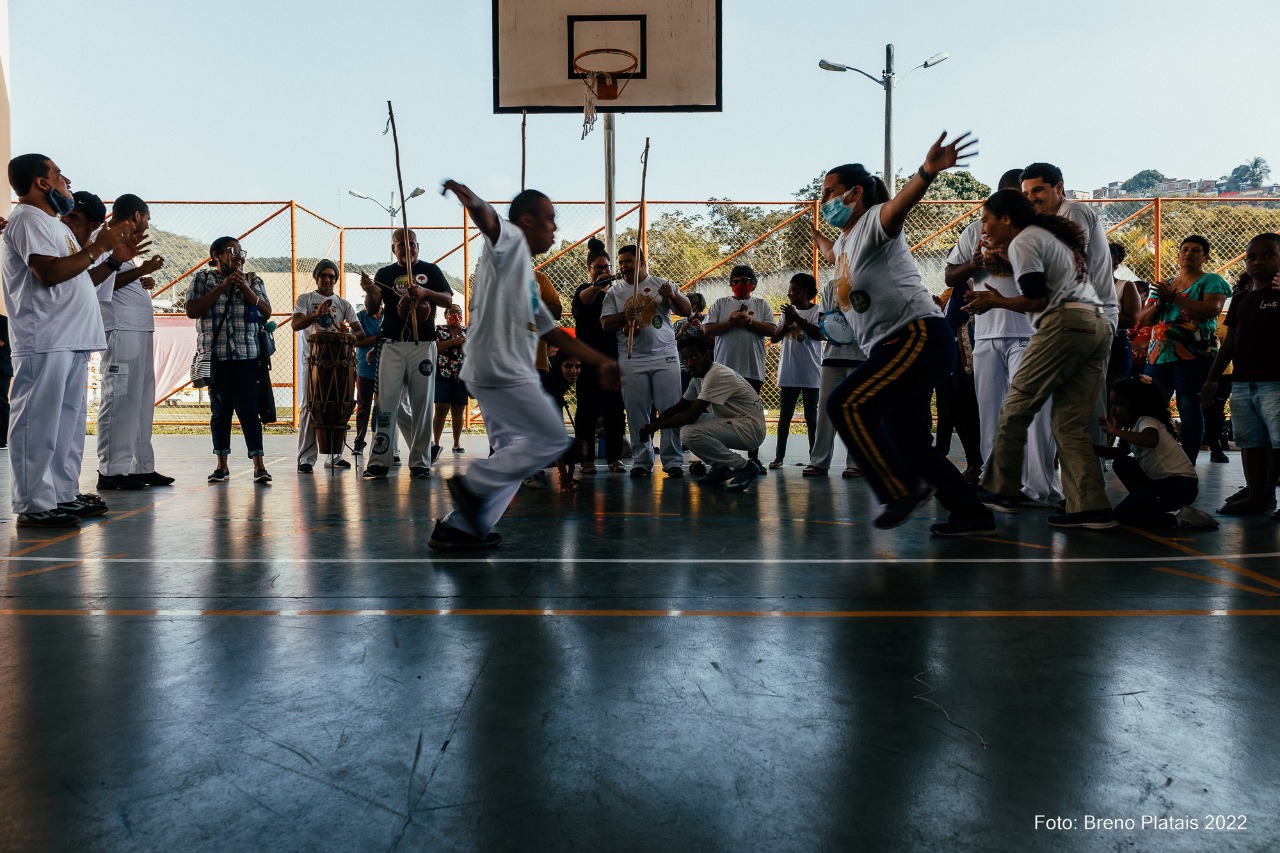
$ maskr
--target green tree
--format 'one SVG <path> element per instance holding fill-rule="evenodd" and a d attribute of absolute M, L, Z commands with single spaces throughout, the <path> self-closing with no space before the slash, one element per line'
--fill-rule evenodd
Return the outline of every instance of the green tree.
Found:
<path fill-rule="evenodd" d="M 1237 191 L 1261 187 L 1269 178 L 1271 170 L 1266 160 L 1261 157 L 1254 157 L 1249 161 L 1234 168 L 1228 178 L 1227 191 Z"/>
<path fill-rule="evenodd" d="M 1165 175 L 1156 169 L 1144 169 L 1122 183 L 1121 188 L 1133 196 L 1151 196 L 1155 194 L 1161 182 L 1165 180 Z"/>

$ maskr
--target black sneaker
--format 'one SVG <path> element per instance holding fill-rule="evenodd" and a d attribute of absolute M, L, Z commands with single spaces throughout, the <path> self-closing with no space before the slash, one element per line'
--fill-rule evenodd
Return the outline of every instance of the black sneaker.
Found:
<path fill-rule="evenodd" d="M 176 482 L 175 478 L 162 475 L 154 471 L 146 473 L 132 474 L 128 476 L 141 481 L 148 486 L 168 486 L 172 485 Z"/>
<path fill-rule="evenodd" d="M 1230 460 L 1226 453 L 1221 450 L 1213 450 L 1210 454 L 1210 463 L 1229 463 Z"/>
<path fill-rule="evenodd" d="M 915 510 L 928 501 L 935 493 L 935 488 L 931 485 L 921 482 L 916 489 L 904 496 L 889 503 L 877 518 L 872 522 L 877 529 L 889 529 L 900 525 L 908 520 Z"/>
<path fill-rule="evenodd" d="M 410 472 L 411 478 L 421 480 L 430 478 L 430 469 L 427 467 L 416 466 L 410 468 Z"/>
<path fill-rule="evenodd" d="M 386 466 L 374 465 L 368 465 L 364 471 L 362 476 L 366 479 L 375 479 L 386 478 L 388 474 L 388 469 Z"/>
<path fill-rule="evenodd" d="M 930 530 L 934 535 L 948 537 L 978 536 L 991 535 L 997 532 L 995 521 L 991 515 L 966 517 L 950 521 L 936 523 L 930 526 Z"/>
<path fill-rule="evenodd" d="M 367 446 L 367 442 L 364 440 L 357 440 L 354 444 L 353 449 L 355 454 L 361 454 L 365 450 Z"/>
<path fill-rule="evenodd" d="M 700 476 L 708 474 L 708 467 L 702 461 L 695 461 L 689 464 L 689 471 L 690 475 L 695 475 Z"/>
<path fill-rule="evenodd" d="M 678 466 L 672 466 L 664 470 L 666 477 L 676 479 L 683 478 L 684 472 L 682 468 Z"/>
<path fill-rule="evenodd" d="M 229 479 L 229 473 L 227 469 L 217 468 L 208 476 L 208 483 L 218 483 L 223 482 Z"/>
<path fill-rule="evenodd" d="M 268 471 L 265 468 L 255 473 L 253 478 L 253 482 L 259 484 L 267 485 L 272 482 L 272 478 Z"/>
<path fill-rule="evenodd" d="M 494 547 L 500 544 L 501 540 L 500 534 L 493 532 L 482 538 L 448 525 L 442 520 L 437 520 L 428 542 L 429 547 L 436 550 L 471 548 L 483 548 Z"/>
<path fill-rule="evenodd" d="M 1006 495 L 994 493 L 985 493 L 980 498 L 983 505 L 992 510 L 1003 513 L 1017 513 L 1029 503 L 1026 497 L 1022 494 L 1012 495 Z"/>
<path fill-rule="evenodd" d="M 127 475 L 104 475 L 99 473 L 96 487 L 100 490 L 141 490 L 146 488 L 147 484 L 140 479 Z"/>
<path fill-rule="evenodd" d="M 402 466 L 402 459 L 398 456 L 393 457 L 393 466 Z"/>
<path fill-rule="evenodd" d="M 1048 522 L 1051 526 L 1059 528 L 1110 529 L 1119 525 L 1114 519 L 1110 509 L 1072 513 L 1071 512 L 1050 516 Z"/>
<path fill-rule="evenodd" d="M 108 511 L 108 507 L 102 503 L 88 503 L 78 500 L 67 502 L 59 502 L 57 506 L 61 512 L 80 518 L 88 518 L 103 515 Z"/>
<path fill-rule="evenodd" d="M 734 474 L 732 480 L 724 484 L 724 490 L 731 492 L 744 492 L 748 490 L 752 482 L 759 476 L 759 463 L 749 460 L 747 464 L 739 468 Z"/>
<path fill-rule="evenodd" d="M 480 514 L 483 508 L 484 500 L 470 489 L 461 475 L 451 477 L 446 480 L 446 485 L 458 510 L 469 526 L 476 528 L 480 527 Z"/>
<path fill-rule="evenodd" d="M 313 465 L 309 463 L 302 463 L 297 466 L 298 473 L 302 473 L 307 474 L 313 473 Z"/>
<path fill-rule="evenodd" d="M 766 477 L 768 476 L 768 470 L 766 466 L 762 464 L 758 458 L 749 458 L 748 463 L 754 467 L 757 473 L 757 476 Z"/>
<path fill-rule="evenodd" d="M 436 462 L 442 451 L 442 446 L 438 444 L 433 444 L 431 450 L 431 463 L 433 464 Z"/>
<path fill-rule="evenodd" d="M 719 485 L 734 478 L 735 473 L 734 470 L 726 467 L 714 467 L 697 481 L 700 486 L 712 486 Z"/>
<path fill-rule="evenodd" d="M 16 524 L 20 526 L 45 527 L 65 527 L 78 525 L 80 521 L 78 517 L 58 509 L 38 512 L 19 514 L 16 519 Z"/>
<path fill-rule="evenodd" d="M 637 467 L 633 467 L 630 472 L 629 476 L 633 479 L 646 479 L 650 477 L 652 472 L 648 469 Z"/>

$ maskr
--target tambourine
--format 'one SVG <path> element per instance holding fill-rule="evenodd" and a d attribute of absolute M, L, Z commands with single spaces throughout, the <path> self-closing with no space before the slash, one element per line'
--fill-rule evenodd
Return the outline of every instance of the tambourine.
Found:
<path fill-rule="evenodd" d="M 855 339 L 854 331 L 849 323 L 847 318 L 841 310 L 832 310 L 822 314 L 819 321 L 819 328 L 825 340 L 835 346 L 846 346 L 854 343 Z"/>

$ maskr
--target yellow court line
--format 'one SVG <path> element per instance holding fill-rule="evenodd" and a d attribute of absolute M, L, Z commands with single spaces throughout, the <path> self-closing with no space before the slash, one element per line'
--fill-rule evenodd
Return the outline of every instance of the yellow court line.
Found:
<path fill-rule="evenodd" d="M 1274 597 L 1280 594 L 1274 591 L 1270 591 L 1222 580 L 1199 574 L 1162 567 L 1152 567 L 1153 570 L 1167 573 L 1187 578 L 1225 586 L 1270 597 Z"/>
<path fill-rule="evenodd" d="M 76 560 L 47 567 L 11 574 L 10 577 L 17 578 L 21 578 L 76 566 L 83 565 L 87 560 Z M 129 555 L 122 553 L 107 556 L 99 559 L 105 559 L 110 560 L 123 558 Z M 90 560 L 94 558 L 86 558 Z"/>
<path fill-rule="evenodd" d="M 110 609 L 64 608 L 60 609 L 0 609 L 0 617 L 88 616 L 175 617 L 289 617 L 368 616 L 404 617 L 461 616 L 635 618 L 729 618 L 818 619 L 1044 618 L 1163 617 L 1280 616 L 1280 609 L 1078 610 L 1005 610 L 801 611 L 679 610 L 539 609 L 496 608 L 490 609 L 394 609 L 328 610 L 306 609 L 294 610 L 272 609 Z"/>
<path fill-rule="evenodd" d="M 1234 573 L 1276 588 L 1280 588 L 1280 581 L 1221 559 L 1216 558 L 1145 529 L 1124 525 L 1124 529 L 1167 546 L 1188 555 L 1202 557 L 1208 562 L 1226 569 Z"/>

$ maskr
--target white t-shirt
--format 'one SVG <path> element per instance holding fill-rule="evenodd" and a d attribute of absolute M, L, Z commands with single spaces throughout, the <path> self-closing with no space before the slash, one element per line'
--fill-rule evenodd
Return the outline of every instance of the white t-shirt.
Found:
<path fill-rule="evenodd" d="M 718 419 L 733 419 L 740 418 L 755 421 L 763 428 L 765 424 L 764 410 L 756 392 L 744 379 L 728 367 L 714 362 L 704 377 L 692 379 L 683 396 L 687 400 L 703 400 L 709 403 L 712 416 Z"/>
<path fill-rule="evenodd" d="M 540 382 L 535 366 L 538 341 L 541 336 L 559 326 L 540 299 L 530 251 L 523 230 L 499 216 L 500 233 L 495 243 L 485 236 L 485 247 L 473 277 L 468 332 L 467 355 L 460 376 L 468 384 L 482 387 L 509 387 Z"/>
<path fill-rule="evenodd" d="M 744 378 L 763 381 L 765 376 L 765 337 L 755 332 L 739 327 L 732 328 L 716 336 L 714 342 L 714 361 L 730 368 Z M 717 298 L 709 308 L 705 323 L 725 323 L 731 314 L 743 307 L 758 321 L 773 322 L 773 310 L 763 298 L 752 296 L 742 301 L 730 295 Z"/>
<path fill-rule="evenodd" d="M 850 305 L 840 305 L 853 329 L 857 343 L 867 354 L 884 338 L 915 320 L 927 317 L 941 317 L 941 312 L 921 282 L 918 268 L 910 254 L 903 232 L 889 238 L 880 222 L 880 205 L 874 205 L 848 232 L 843 232 L 834 245 L 836 264 L 835 284 L 838 303 L 840 293 L 847 289 Z"/>
<path fill-rule="evenodd" d="M 995 309 L 973 317 L 974 340 L 1005 338 L 1027 338 L 1033 334 L 1034 329 L 1028 317 L 1023 313 L 1001 309 Z M 947 259 L 949 264 L 963 264 L 972 260 L 981 239 L 981 221 L 975 221 L 965 228 Z M 988 285 L 1005 297 L 1014 297 L 1022 295 L 1013 277 L 992 275 L 987 269 L 977 268 L 971 276 L 974 290 L 984 290 Z"/>
<path fill-rule="evenodd" d="M 1064 302 L 1080 302 L 1096 305 L 1100 304 L 1095 292 L 1084 270 L 1077 266 L 1075 254 L 1065 243 L 1043 228 L 1032 225 L 1022 230 L 1010 243 L 1008 253 L 1016 281 L 1029 273 L 1041 272 L 1045 274 L 1048 291 L 1048 303 L 1042 312 L 1027 315 L 1034 326 L 1038 327 L 1042 317 L 1056 309 Z"/>
<path fill-rule="evenodd" d="M 138 279 L 121 287 L 115 287 L 116 276 L 135 268 L 133 261 L 125 261 L 118 273 L 114 273 L 97 287 L 97 294 L 105 332 L 123 331 L 154 332 L 154 309 L 150 294 Z"/>
<path fill-rule="evenodd" d="M 1079 226 L 1084 233 L 1086 242 L 1086 270 L 1104 314 L 1114 331 L 1118 324 L 1119 305 L 1111 263 L 1111 256 L 1106 233 L 1096 213 L 1090 206 L 1075 201 L 1065 200 L 1058 210 L 1058 215 L 1069 219 Z"/>
<path fill-rule="evenodd" d="M 58 219 L 31 205 L 18 203 L 14 208 L 3 233 L 4 256 L 3 275 L 6 309 L 10 319 L 10 344 L 13 355 L 69 351 L 102 351 L 106 342 L 94 287 L 87 271 L 51 287 L 38 281 L 27 264 L 33 255 L 63 258 L 76 254 L 81 248 L 69 228 Z"/>
<path fill-rule="evenodd" d="M 825 338 L 823 342 L 822 361 L 836 360 L 861 362 L 866 360 L 866 355 L 856 342 L 838 346 Z M 819 320 L 827 315 L 840 310 L 836 303 L 835 280 L 829 282 L 823 287 L 819 303 Z"/>
<path fill-rule="evenodd" d="M 792 326 L 782 338 L 777 375 L 777 386 L 782 387 L 817 388 L 820 384 L 822 352 L 822 342 L 811 337 L 798 327 Z M 805 321 L 817 325 L 821 310 L 816 304 L 806 309 L 796 309 L 796 313 Z"/>
<path fill-rule="evenodd" d="M 663 360 L 677 357 L 677 350 L 670 314 L 672 305 L 657 293 L 664 284 L 671 284 L 667 280 L 651 275 L 639 284 L 639 294 L 647 295 L 656 301 L 656 311 L 652 323 L 637 330 L 634 337 L 631 361 L 648 360 Z M 606 293 L 601 316 L 625 313 L 625 302 L 632 296 L 634 286 L 624 281 L 619 281 Z M 627 328 L 624 322 L 617 333 L 621 357 L 625 359 L 627 350 Z"/>
<path fill-rule="evenodd" d="M 356 312 L 350 303 L 336 294 L 326 297 L 317 290 L 300 294 L 293 309 L 294 314 L 309 315 L 316 307 L 327 299 L 332 301 L 332 309 L 328 316 L 333 318 L 333 322 L 329 327 L 322 326 L 319 321 L 297 332 L 301 337 L 302 345 L 300 351 L 300 358 L 309 355 L 309 344 L 311 336 L 317 332 L 328 331 L 336 331 L 335 326 L 344 321 L 350 324 L 359 332 L 362 328 Z M 391 310 L 395 310 L 395 306 L 391 305 Z"/>
<path fill-rule="evenodd" d="M 1179 442 L 1171 435 L 1166 426 L 1154 418 L 1147 416 L 1143 416 L 1138 418 L 1132 429 L 1133 432 L 1140 432 L 1153 427 L 1159 434 L 1157 446 L 1150 448 L 1140 447 L 1135 444 L 1130 446 L 1140 467 L 1147 476 L 1155 480 L 1176 476 L 1197 478 L 1196 471 Z"/>

